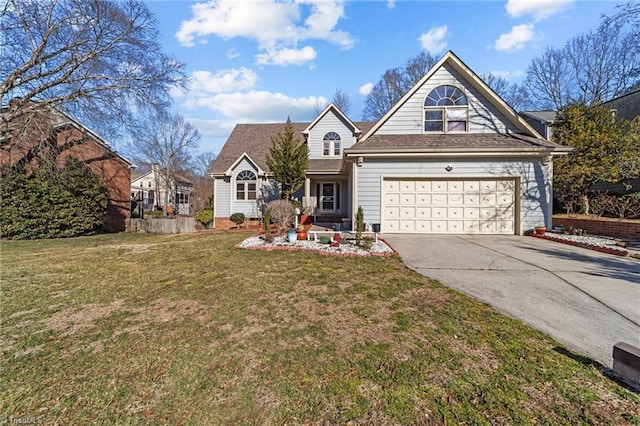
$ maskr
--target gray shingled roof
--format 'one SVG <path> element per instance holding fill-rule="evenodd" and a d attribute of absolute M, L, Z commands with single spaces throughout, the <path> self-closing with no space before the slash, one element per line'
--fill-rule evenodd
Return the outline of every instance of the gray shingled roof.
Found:
<path fill-rule="evenodd" d="M 408 150 L 406 151 L 436 150 L 441 151 L 467 149 L 474 150 L 489 148 L 509 150 L 548 149 L 553 149 L 559 146 L 543 139 L 539 139 L 519 134 L 416 134 L 414 135 L 375 135 L 364 141 L 359 142 L 347 151 L 352 152 Z"/>
<path fill-rule="evenodd" d="M 618 117 L 620 117 L 628 120 L 632 120 L 640 114 L 640 89 L 636 89 L 636 90 L 603 103 L 604 107 L 616 109 Z"/>
<path fill-rule="evenodd" d="M 546 110 L 542 111 L 523 111 L 519 114 L 529 116 L 544 122 L 551 122 L 555 121 L 557 115 L 556 111 Z"/>
<path fill-rule="evenodd" d="M 268 171 L 266 156 L 271 146 L 271 138 L 282 132 L 286 123 L 270 123 L 266 124 L 237 124 L 214 162 L 209 172 L 213 174 L 223 174 L 234 164 L 244 152 L 263 170 Z M 309 172 L 335 172 L 340 171 L 342 163 L 341 159 L 310 160 Z M 302 133 L 311 123 L 291 123 L 294 131 L 300 140 L 304 140 Z M 356 126 L 364 132 L 373 126 L 373 122 L 354 122 Z"/>

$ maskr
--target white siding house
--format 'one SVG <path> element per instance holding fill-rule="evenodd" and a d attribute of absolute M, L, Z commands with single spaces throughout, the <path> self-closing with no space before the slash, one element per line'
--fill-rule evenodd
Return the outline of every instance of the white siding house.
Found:
<path fill-rule="evenodd" d="M 358 207 L 363 207 L 366 223 L 379 225 L 384 233 L 520 234 L 539 225 L 551 226 L 553 157 L 566 154 L 570 150 L 546 140 L 507 104 L 452 52 L 447 52 L 408 93 L 377 122 L 353 122 L 334 105 L 330 105 L 311 123 L 294 123 L 292 128 L 309 149 L 310 166 L 304 187 L 297 193 L 320 216 L 340 217 L 353 221 Z M 237 211 L 248 212 L 247 201 L 234 197 L 237 173 L 252 167 L 258 178 L 258 187 L 271 176 L 264 161 L 273 136 L 285 129 L 283 124 L 237 125 L 214 164 L 210 174 L 215 181 L 216 217 L 224 218 Z M 252 156 L 251 165 L 240 160 L 247 152 Z"/>

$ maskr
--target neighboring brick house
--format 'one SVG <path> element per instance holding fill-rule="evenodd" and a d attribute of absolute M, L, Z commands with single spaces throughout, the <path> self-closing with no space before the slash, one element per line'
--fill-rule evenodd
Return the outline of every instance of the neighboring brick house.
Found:
<path fill-rule="evenodd" d="M 129 192 L 132 166 L 131 162 L 111 148 L 105 140 L 68 115 L 56 109 L 44 108 L 33 114 L 29 114 L 29 125 L 15 127 L 21 130 L 11 129 L 1 138 L 0 166 L 24 164 L 27 168 L 36 166 L 38 155 L 44 145 L 48 145 L 49 149 L 53 146 L 57 155 L 57 165 L 64 165 L 69 157 L 75 157 L 89 168 L 106 188 L 108 193 L 107 219 L 102 230 L 106 232 L 117 232 L 124 231 L 130 216 L 130 203 Z M 6 107 L 2 112 L 7 112 Z"/>

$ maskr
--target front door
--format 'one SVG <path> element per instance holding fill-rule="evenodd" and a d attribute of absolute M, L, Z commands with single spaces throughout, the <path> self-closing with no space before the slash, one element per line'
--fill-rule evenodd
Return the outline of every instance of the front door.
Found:
<path fill-rule="evenodd" d="M 332 213 L 336 211 L 337 207 L 337 199 L 336 182 L 322 182 L 320 185 L 320 211 L 324 213 Z"/>

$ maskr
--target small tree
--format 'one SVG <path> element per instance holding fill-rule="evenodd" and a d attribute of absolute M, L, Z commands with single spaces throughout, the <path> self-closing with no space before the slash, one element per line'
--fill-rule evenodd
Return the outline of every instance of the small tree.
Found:
<path fill-rule="evenodd" d="M 293 127 L 288 119 L 284 129 L 284 134 L 278 133 L 276 137 L 272 137 L 272 144 L 266 158 L 266 163 L 273 175 L 280 185 L 283 198 L 287 200 L 291 200 L 291 194 L 297 190 L 303 185 L 305 177 L 309 164 L 307 145 L 299 140 L 294 134 Z"/>
<path fill-rule="evenodd" d="M 358 245 L 359 246 L 362 240 L 362 233 L 364 230 L 365 225 L 364 224 L 364 215 L 363 210 L 361 206 L 359 206 L 357 211 L 356 218 L 356 245 Z"/>
<path fill-rule="evenodd" d="M 292 225 L 295 220 L 295 209 L 292 202 L 288 200 L 276 200 L 269 203 L 266 210 L 269 211 L 271 216 L 271 220 L 278 228 L 277 233 L 281 234 Z"/>
<path fill-rule="evenodd" d="M 555 142 L 574 147 L 574 151 L 556 161 L 554 167 L 554 183 L 560 192 L 580 195 L 583 213 L 589 214 L 589 202 L 588 191 L 596 182 L 618 182 L 624 179 L 634 178 L 640 175 L 640 147 L 638 134 L 640 119 L 630 123 L 614 117 L 608 109 L 598 106 L 589 107 L 583 104 L 574 104 L 560 110 L 554 129 Z"/>

